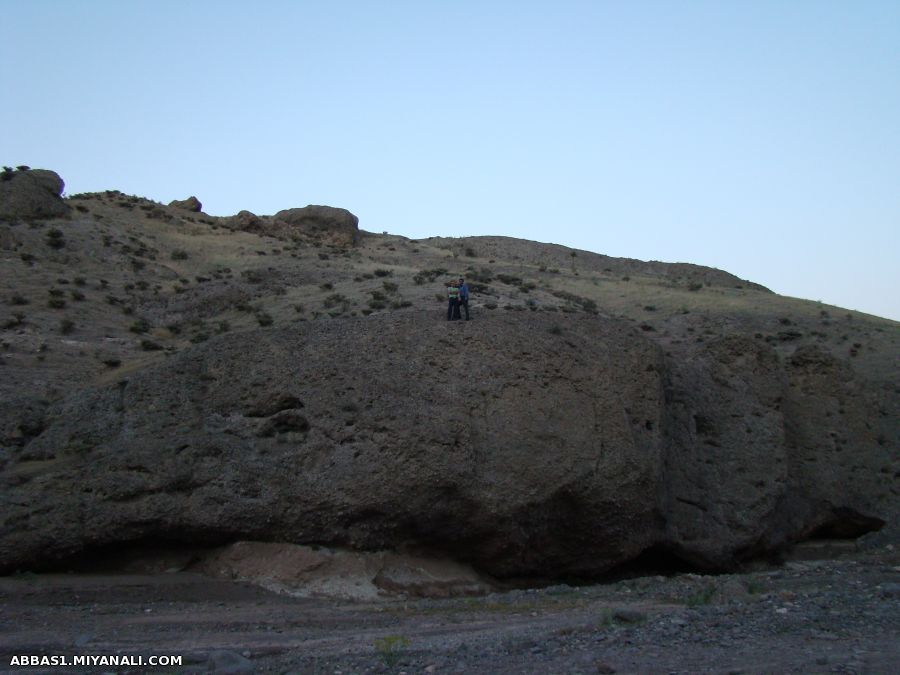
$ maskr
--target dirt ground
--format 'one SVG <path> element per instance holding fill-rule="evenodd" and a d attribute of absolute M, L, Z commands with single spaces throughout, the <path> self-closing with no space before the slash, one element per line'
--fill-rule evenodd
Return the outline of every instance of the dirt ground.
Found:
<path fill-rule="evenodd" d="M 519 589 L 477 597 L 445 599 L 388 599 L 364 603 L 279 595 L 248 584 L 220 580 L 189 572 L 150 575 L 28 574 L 0 578 L 0 672 L 207 672 L 230 673 L 254 672 L 330 674 L 381 673 L 893 673 L 900 661 L 900 553 L 889 547 L 827 560 L 801 560 L 741 574 L 708 576 L 693 574 L 637 577 L 606 584 Z M 10 665 L 15 655 L 145 655 L 181 655 L 180 667 L 23 668 Z"/>

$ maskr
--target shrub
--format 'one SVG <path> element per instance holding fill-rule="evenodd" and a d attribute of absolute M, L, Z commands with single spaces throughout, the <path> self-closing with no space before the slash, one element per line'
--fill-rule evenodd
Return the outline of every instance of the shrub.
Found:
<path fill-rule="evenodd" d="M 402 656 L 404 651 L 411 643 L 408 637 L 393 635 L 375 639 L 374 646 L 386 667 L 392 669 L 396 666 Z"/>
<path fill-rule="evenodd" d="M 504 274 L 497 274 L 496 277 L 499 281 L 505 284 L 513 286 L 518 286 L 523 284 L 523 280 L 519 277 L 514 275 Z"/>
<path fill-rule="evenodd" d="M 156 351 L 164 349 L 160 344 L 148 339 L 142 339 L 141 342 L 141 348 L 146 351 Z"/>
<path fill-rule="evenodd" d="M 76 277 L 73 279 L 73 283 L 77 286 L 85 286 L 86 284 L 86 279 L 83 277 Z"/>
<path fill-rule="evenodd" d="M 264 311 L 260 311 L 256 313 L 256 318 L 260 326 L 264 327 L 267 326 L 272 325 L 274 321 L 271 315 Z"/>
<path fill-rule="evenodd" d="M 151 326 L 147 320 L 143 318 L 140 318 L 131 325 L 129 329 L 132 332 L 140 334 L 148 332 L 151 328 Z"/>
<path fill-rule="evenodd" d="M 323 307 L 327 309 L 334 307 L 341 304 L 345 305 L 349 303 L 348 299 L 343 295 L 338 293 L 327 296 L 323 302 Z"/>
<path fill-rule="evenodd" d="M 688 290 L 694 292 L 701 290 L 703 288 L 703 284 L 698 282 L 693 282 L 688 286 Z"/>
<path fill-rule="evenodd" d="M 333 290 L 333 284 L 329 282 L 324 283 L 320 284 L 320 289 L 324 291 Z"/>
<path fill-rule="evenodd" d="M 85 301 L 85 294 L 79 290 L 71 289 L 70 293 L 72 300 L 77 301 Z"/>
<path fill-rule="evenodd" d="M 384 281 L 383 286 L 384 290 L 389 293 L 395 293 L 398 289 L 398 284 L 388 281 Z"/>
<path fill-rule="evenodd" d="M 51 296 L 48 300 L 48 307 L 55 309 L 61 309 L 66 307 L 66 303 L 65 299 L 59 297 L 55 297 Z"/>
<path fill-rule="evenodd" d="M 476 257 L 477 254 L 476 254 L 475 250 L 471 247 L 466 247 L 464 252 L 467 257 Z"/>
<path fill-rule="evenodd" d="M 171 260 L 188 260 L 189 256 L 188 252 L 182 249 L 177 249 L 172 251 L 171 256 Z"/>
<path fill-rule="evenodd" d="M 63 232 L 59 229 L 53 228 L 46 233 L 46 244 L 52 248 L 57 249 L 64 247 L 65 243 Z"/>
<path fill-rule="evenodd" d="M 108 367 L 113 368 L 119 367 L 121 364 L 121 360 L 118 358 L 109 358 L 101 360 L 101 362 Z"/>
<path fill-rule="evenodd" d="M 393 275 L 393 271 L 386 269 L 377 269 L 373 271 L 373 272 L 376 277 L 385 277 Z"/>
<path fill-rule="evenodd" d="M 14 305 L 25 305 L 29 304 L 29 300 L 20 294 L 16 293 L 11 296 L 10 299 L 9 304 Z"/>
<path fill-rule="evenodd" d="M 29 265 L 33 265 L 36 258 L 33 254 L 23 252 L 19 255 L 21 260 Z"/>
<path fill-rule="evenodd" d="M 432 269 L 421 270 L 414 275 L 413 280 L 418 285 L 434 282 L 437 277 L 447 273 L 447 270 L 443 268 L 436 268 Z"/>
<path fill-rule="evenodd" d="M 3 329 L 9 329 L 14 328 L 20 326 L 24 323 L 25 314 L 21 312 L 14 312 L 11 319 L 9 319 L 1 325 Z"/>

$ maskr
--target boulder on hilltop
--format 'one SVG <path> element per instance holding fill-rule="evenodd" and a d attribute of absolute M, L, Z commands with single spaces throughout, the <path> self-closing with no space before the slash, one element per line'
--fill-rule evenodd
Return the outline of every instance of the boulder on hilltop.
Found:
<path fill-rule="evenodd" d="M 168 206 L 194 212 L 202 212 L 202 204 L 196 196 L 191 196 L 184 200 L 174 200 L 169 203 Z"/>
<path fill-rule="evenodd" d="M 274 222 L 284 224 L 298 232 L 326 239 L 335 244 L 346 246 L 355 244 L 357 240 L 359 218 L 347 210 L 330 206 L 310 205 L 305 207 L 289 209 L 280 211 L 273 216 Z"/>
<path fill-rule="evenodd" d="M 24 168 L 14 171 L 6 168 L 0 176 L 0 220 L 31 220 L 41 218 L 59 218 L 68 215 L 70 209 L 61 196 L 64 189 L 64 181 L 58 174 L 49 170 Z"/>

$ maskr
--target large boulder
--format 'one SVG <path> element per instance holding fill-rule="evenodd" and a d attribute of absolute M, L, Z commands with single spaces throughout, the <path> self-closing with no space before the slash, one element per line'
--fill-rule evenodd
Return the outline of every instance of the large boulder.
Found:
<path fill-rule="evenodd" d="M 249 540 L 320 544 L 366 550 L 407 548 L 461 560 L 497 576 L 589 574 L 608 569 L 640 553 L 659 537 L 658 493 L 662 466 L 663 355 L 657 347 L 624 322 L 589 317 L 571 318 L 572 329 L 558 335 L 550 316 L 504 317 L 478 324 L 448 324 L 420 314 L 400 313 L 388 316 L 308 323 L 293 329 L 257 331 L 218 337 L 109 387 L 83 390 L 46 414 L 42 433 L 22 447 L 14 446 L 0 477 L 0 570 L 14 570 L 104 544 L 160 538 L 209 543 Z"/>
<path fill-rule="evenodd" d="M 346 209 L 327 206 L 310 205 L 302 208 L 296 208 L 279 211 L 273 218 L 274 222 L 286 225 L 297 233 L 310 235 L 336 245 L 348 246 L 356 243 L 358 234 L 358 218 Z"/>
<path fill-rule="evenodd" d="M 169 203 L 169 206 L 180 209 L 198 213 L 202 211 L 202 204 L 196 196 L 191 196 L 184 200 L 174 200 Z"/>
<path fill-rule="evenodd" d="M 61 196 L 64 189 L 64 182 L 60 176 L 53 171 L 38 169 L 26 169 L 28 170 L 5 171 L 0 175 L 0 220 L 8 221 L 61 218 L 67 216 L 70 209 Z"/>
<path fill-rule="evenodd" d="M 319 545 L 366 551 L 398 550 L 460 561 L 495 576 L 569 577 L 602 573 L 647 552 L 664 552 L 703 568 L 724 569 L 812 536 L 854 537 L 881 528 L 896 531 L 898 505 L 897 398 L 893 388 L 876 391 L 822 348 L 804 346 L 785 359 L 762 340 L 733 336 L 672 347 L 668 354 L 627 322 L 589 315 L 569 315 L 562 330 L 551 313 L 496 313 L 476 323 L 435 322 L 432 314 L 408 312 L 219 336 L 108 386 L 82 390 L 61 403 L 33 402 L 1 430 L 6 446 L 0 454 L 0 572 L 44 564 L 105 544 L 162 540 L 220 545 L 243 540 Z"/>

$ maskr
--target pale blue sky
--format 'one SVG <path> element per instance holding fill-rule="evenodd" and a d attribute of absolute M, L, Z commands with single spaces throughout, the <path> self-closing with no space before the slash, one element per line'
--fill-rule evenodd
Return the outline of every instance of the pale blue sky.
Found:
<path fill-rule="evenodd" d="M 311 203 L 346 207 L 359 216 L 361 228 L 418 237 L 498 234 L 557 243 L 616 256 L 699 263 L 724 269 L 786 294 L 900 319 L 900 1 L 586 2 L 271 1 L 0 0 L 0 96 L 0 164 L 52 168 L 64 176 L 69 193 L 115 188 L 165 202 L 195 194 L 210 214 L 228 215 L 244 208 L 262 214 Z"/>

